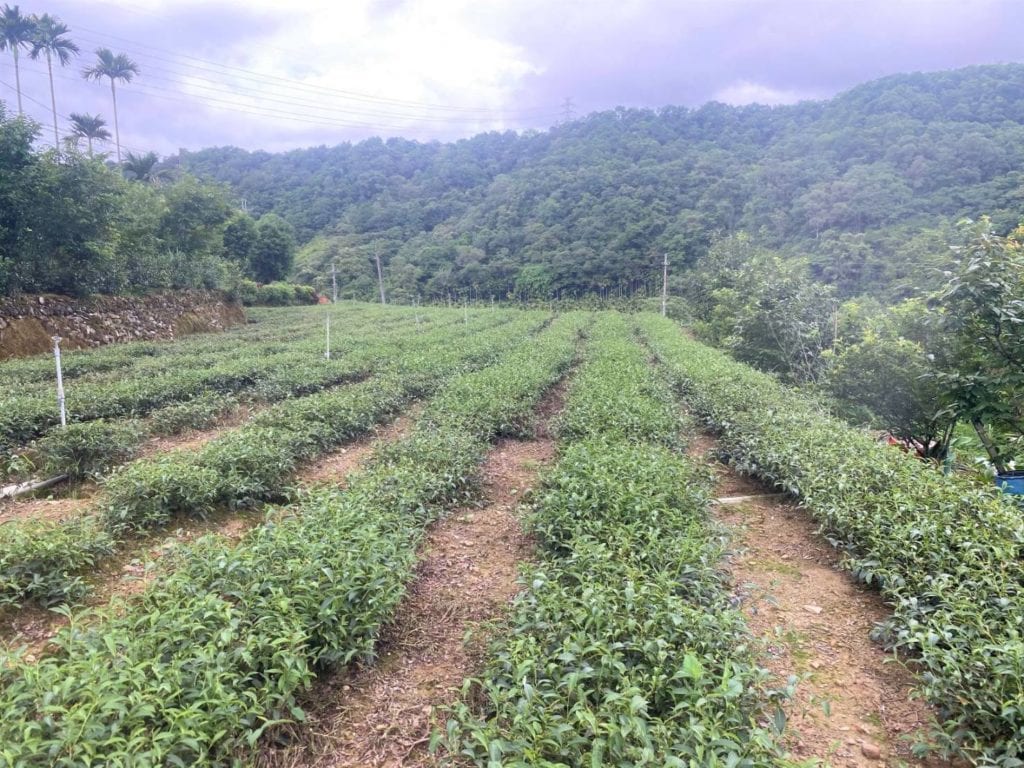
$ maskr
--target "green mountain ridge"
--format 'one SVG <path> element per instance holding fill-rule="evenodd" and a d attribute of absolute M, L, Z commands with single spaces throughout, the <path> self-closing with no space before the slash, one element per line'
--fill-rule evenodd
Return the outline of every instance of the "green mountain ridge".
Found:
<path fill-rule="evenodd" d="M 790 258 L 805 260 L 813 276 L 835 285 L 840 295 L 870 294 L 891 299 L 929 288 L 929 265 L 939 260 L 951 225 L 960 218 L 990 215 L 1001 232 L 1016 226 L 1024 209 L 1024 65 L 1003 63 L 944 72 L 896 75 L 859 85 L 831 99 L 779 107 L 707 104 L 698 108 L 618 109 L 596 113 L 543 132 L 487 133 L 447 144 L 380 139 L 273 154 L 226 147 L 182 153 L 175 161 L 199 176 L 223 182 L 256 213 L 276 212 L 292 224 L 304 245 L 296 262 L 296 278 L 323 285 L 332 263 L 337 264 L 342 295 L 370 299 L 375 291 L 374 251 L 380 254 L 390 292 L 398 298 L 468 295 L 480 297 L 581 295 L 589 292 L 651 290 L 659 284 L 662 253 L 680 267 L 698 263 L 716 237 L 742 231 Z"/>

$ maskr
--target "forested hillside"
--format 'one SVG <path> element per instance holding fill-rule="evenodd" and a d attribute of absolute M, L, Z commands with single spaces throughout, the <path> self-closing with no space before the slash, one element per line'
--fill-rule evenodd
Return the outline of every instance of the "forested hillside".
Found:
<path fill-rule="evenodd" d="M 461 293 L 502 297 L 514 292 L 535 297 L 651 287 L 658 282 L 663 251 L 679 266 L 696 263 L 717 237 L 744 230 L 762 246 L 806 261 L 810 276 L 834 285 L 840 297 L 866 293 L 893 300 L 936 285 L 927 265 L 941 265 L 955 220 L 989 214 L 998 233 L 1011 231 L 1021 217 L 1024 156 L 1024 65 L 1010 64 L 928 74 L 897 75 L 861 85 L 828 101 L 777 107 L 708 104 L 700 108 L 626 109 L 597 113 L 542 133 L 490 133 L 449 144 L 375 140 L 277 154 L 222 148 L 183 153 L 176 160 L 194 173 L 228 183 L 255 214 L 274 212 L 290 222 L 305 245 L 296 261 L 298 279 L 320 281 L 335 261 L 346 295 L 371 296 L 374 289 L 373 250 L 379 250 L 389 287 L 396 298 Z"/>

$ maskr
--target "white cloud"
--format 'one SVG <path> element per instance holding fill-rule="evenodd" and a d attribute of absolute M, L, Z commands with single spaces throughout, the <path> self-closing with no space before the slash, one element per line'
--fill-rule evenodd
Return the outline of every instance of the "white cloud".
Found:
<path fill-rule="evenodd" d="M 812 92 L 789 89 L 781 89 L 745 80 L 740 80 L 714 93 L 713 100 L 735 106 L 751 104 L 774 105 L 793 104 L 803 100 L 821 98 L 821 95 Z"/>
<path fill-rule="evenodd" d="M 268 111 L 267 121 L 291 135 L 306 134 L 313 125 L 329 122 L 364 133 L 401 134 L 419 138 L 448 138 L 494 128 L 518 127 L 511 97 L 522 77 L 538 71 L 521 48 L 494 39 L 475 27 L 471 20 L 472 3 L 461 0 L 410 4 L 382 13 L 371 0 L 343 2 L 308 2 L 263 39 L 239 41 L 224 52 L 224 62 L 267 76 L 263 85 L 251 77 L 226 75 L 224 80 L 238 92 L 229 99 L 243 109 Z M 186 78 L 182 83 L 196 99 L 210 98 L 210 82 Z M 248 7 L 279 9 L 280 3 L 259 0 Z"/>

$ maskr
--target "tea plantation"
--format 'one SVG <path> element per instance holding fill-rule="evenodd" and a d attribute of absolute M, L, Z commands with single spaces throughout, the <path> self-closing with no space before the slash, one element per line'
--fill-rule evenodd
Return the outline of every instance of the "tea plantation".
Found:
<path fill-rule="evenodd" d="M 686 447 L 699 432 L 714 436 L 733 467 L 788 495 L 841 552 L 849 577 L 871 586 L 890 613 L 875 640 L 910 666 L 939 723 L 934 750 L 973 765 L 1024 765 L 1024 577 L 1021 511 L 993 489 L 939 471 L 828 415 L 820 403 L 699 343 L 669 319 L 645 314 L 393 307 L 347 302 L 339 305 L 254 311 L 243 329 L 171 343 L 126 344 L 66 355 L 69 427 L 58 426 L 48 357 L 0 365 L 0 441 L 9 478 L 60 472 L 93 483 L 87 502 L 67 516 L 0 516 L 0 766 L 252 765 L 267 740 L 305 727 L 308 703 L 329 675 L 374 667 L 380 643 L 403 600 L 415 598 L 419 553 L 437 521 L 480 500 L 482 463 L 501 441 L 532 440 L 541 410 L 550 408 L 557 454 L 518 509 L 533 548 L 513 603 L 485 627 L 477 666 L 437 720 L 429 758 L 442 764 L 494 766 L 794 766 L 785 729 L 785 692 L 763 667 L 763 642 L 750 629 L 728 567 L 729 540 L 715 517 L 711 469 Z M 110 568 L 178 528 L 255 513 L 259 518 L 236 537 L 213 530 L 180 543 L 131 593 L 108 594 Z M 412 425 L 394 439 L 377 441 L 360 469 L 327 485 L 306 486 L 302 467 L 348 449 L 403 413 Z M 29 643 L 15 630 L 22 616 L 54 607 L 63 625 L 42 642 Z M 185 448 L 139 452 L 146 440 L 190 430 L 200 435 L 219 424 L 206 440 Z"/>

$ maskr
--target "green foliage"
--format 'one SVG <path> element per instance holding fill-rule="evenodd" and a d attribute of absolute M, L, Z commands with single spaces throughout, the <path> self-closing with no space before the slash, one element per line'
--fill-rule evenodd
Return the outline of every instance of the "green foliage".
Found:
<path fill-rule="evenodd" d="M 724 449 L 736 466 L 800 497 L 801 505 L 814 515 L 832 541 L 845 552 L 844 565 L 859 579 L 879 589 L 894 613 L 877 631 L 884 644 L 914 658 L 921 691 L 940 714 L 945 746 L 979 764 L 1012 766 L 1024 758 L 1024 697 L 1019 682 L 1024 674 L 1024 645 L 1020 633 L 1024 610 L 1018 598 L 1024 574 L 1020 553 L 1024 532 L 1019 510 L 992 486 L 978 487 L 968 478 L 944 474 L 822 413 L 811 400 L 705 346 L 685 338 L 673 324 L 647 315 L 640 322 L 652 345 L 691 406 L 719 435 Z"/>
<path fill-rule="evenodd" d="M 560 439 L 571 441 L 598 435 L 613 436 L 620 441 L 658 443 L 671 447 L 677 445 L 682 425 L 666 383 L 648 374 L 649 362 L 644 352 L 629 336 L 626 320 L 618 314 L 602 314 L 588 336 L 588 352 L 586 364 L 574 378 L 567 406 L 557 421 Z"/>
<path fill-rule="evenodd" d="M 858 342 L 842 348 L 832 361 L 827 372 L 825 386 L 840 403 L 844 415 L 855 422 L 867 423 L 922 446 L 926 456 L 941 458 L 946 454 L 955 421 L 941 413 L 944 395 L 933 375 L 933 366 L 921 344 L 899 336 L 883 335 L 869 330 Z"/>
<path fill-rule="evenodd" d="M 98 511 L 106 530 L 120 536 L 164 525 L 177 516 L 203 517 L 216 509 L 244 507 L 288 497 L 292 472 L 299 464 L 363 433 L 416 397 L 432 393 L 445 379 L 486 364 L 540 326 L 545 316 L 533 313 L 489 313 L 469 324 L 441 325 L 421 333 L 410 333 L 410 317 L 394 336 L 379 337 L 375 344 L 362 343 L 351 361 L 322 361 L 304 367 L 293 362 L 276 377 L 258 383 L 266 398 L 289 399 L 258 414 L 252 421 L 206 444 L 197 452 L 176 451 L 138 460 L 107 477 Z M 522 395 L 501 399 L 494 395 L 524 380 L 509 377 L 508 366 L 501 371 L 492 392 L 463 394 L 448 410 L 457 416 L 464 431 L 488 415 L 503 432 L 523 423 L 513 408 L 522 406 Z M 53 562 L 48 553 L 58 552 L 47 538 L 19 549 L 20 557 L 32 559 L 36 550 L 48 555 L 32 561 L 50 570 L 41 574 L 23 568 L 21 580 L 7 582 L 4 600 L 39 600 L 54 591 Z M 536 366 L 551 361 L 543 345 L 517 356 L 515 368 L 536 373 Z M 364 370 L 372 363 L 379 374 L 367 381 L 333 390 L 331 386 L 352 377 L 352 370 Z M 579 316 L 569 316 L 556 324 L 562 331 L 544 337 L 560 342 L 578 326 Z M 67 551 L 68 561 L 75 562 L 82 556 L 76 551 Z M 62 545 L 74 549 L 75 541 L 61 538 Z M 537 361 L 527 363 L 523 358 L 536 355 Z"/>
<path fill-rule="evenodd" d="M 741 615 L 731 607 L 716 564 L 722 551 L 707 519 L 709 477 L 664 446 L 676 440 L 670 391 L 652 372 L 619 316 L 601 316 L 589 342 L 584 364 L 569 393 L 559 461 L 530 501 L 530 528 L 540 545 L 540 561 L 526 568 L 506 633 L 492 643 L 491 658 L 466 703 L 456 707 L 447 727 L 448 749 L 482 766 L 616 766 L 763 765 L 779 755 L 771 734 L 757 724 L 762 714 L 765 674 L 754 664 Z M 629 403 L 625 430 L 608 412 Z M 644 441 L 647 429 L 655 442 Z"/>
<path fill-rule="evenodd" d="M 814 278 L 833 284 L 841 298 L 866 292 L 887 300 L 925 293 L 939 286 L 947 255 L 942 245 L 951 222 L 987 210 L 1001 234 L 1015 226 L 1020 215 L 1021 168 L 1024 164 L 1024 64 L 1008 64 L 926 74 L 898 75 L 860 85 L 830 100 L 778 107 L 707 104 L 699 108 L 622 109 L 600 112 L 541 133 L 487 133 L 449 144 L 377 139 L 278 154 L 225 147 L 182 153 L 181 164 L 196 174 L 225 182 L 259 214 L 276 213 L 294 225 L 299 243 L 310 243 L 296 263 L 296 278 L 317 285 L 337 262 L 344 296 L 371 300 L 375 289 L 374 247 L 381 253 L 389 291 L 438 299 L 451 295 L 539 299 L 615 293 L 656 294 L 661 285 L 660 254 L 669 253 L 674 274 L 700 263 L 716 237 L 746 231 L 787 258 L 808 257 Z"/>
<path fill-rule="evenodd" d="M 16 524 L 10 523 L 0 526 L 0 606 L 17 605 L 27 591 L 38 604 L 48 606 L 77 601 L 89 591 L 81 576 L 100 559 L 112 553 L 115 541 L 94 518 L 87 518 L 66 521 L 32 521 Z"/>
<path fill-rule="evenodd" d="M 296 250 L 293 229 L 285 220 L 274 214 L 266 214 L 260 218 L 257 224 L 257 239 L 253 247 L 249 260 L 249 272 L 258 282 L 269 283 L 283 279 L 290 271 Z"/>
<path fill-rule="evenodd" d="M 946 285 L 937 295 L 936 335 L 942 342 L 935 347 L 937 385 L 950 394 L 952 415 L 975 425 L 990 452 L 994 464 L 1001 470 L 1012 453 L 1005 447 L 991 443 L 987 433 L 990 427 L 1010 436 L 1018 444 L 1024 436 L 1024 244 L 1024 228 L 1018 229 L 1010 239 L 996 236 L 989 219 L 976 223 L 964 222 L 961 244 L 957 249 L 958 259 Z"/>
<path fill-rule="evenodd" d="M 244 212 L 236 215 L 226 224 L 223 235 L 223 244 L 225 257 L 233 261 L 243 269 L 247 269 L 255 252 L 259 236 L 255 221 Z"/>
<path fill-rule="evenodd" d="M 35 444 L 43 471 L 48 474 L 66 473 L 73 481 L 102 475 L 109 469 L 134 457 L 144 436 L 142 429 L 136 422 L 108 422 L 101 419 L 86 423 L 74 423 L 50 432 Z"/>
<path fill-rule="evenodd" d="M 231 395 L 212 392 L 202 393 L 190 400 L 165 406 L 154 411 L 149 415 L 148 426 L 153 433 L 160 435 L 174 435 L 190 429 L 205 429 L 211 426 L 228 411 L 237 405 L 237 399 Z"/>
<path fill-rule="evenodd" d="M 137 600 L 101 611 L 59 635 L 57 651 L 32 664 L 10 656 L 0 659 L 0 751 L 8 763 L 44 763 L 59 754 L 67 764 L 94 762 L 141 765 L 230 765 L 273 724 L 305 719 L 296 696 L 310 684 L 316 670 L 371 658 L 383 624 L 391 617 L 413 575 L 424 527 L 445 509 L 474 497 L 476 469 L 486 450 L 486 435 L 498 434 L 506 422 L 526 423 L 527 413 L 510 414 L 504 407 L 493 407 L 494 422 L 475 421 L 471 432 L 462 431 L 463 417 L 443 423 L 428 418 L 408 437 L 379 451 L 368 469 L 352 478 L 346 490 L 312 493 L 296 505 L 276 511 L 237 545 L 212 536 L 177 552 L 174 569 L 153 582 Z M 518 383 L 502 390 L 528 412 L 571 360 L 581 319 L 557 321 L 536 339 L 523 338 L 520 324 L 514 350 L 490 369 L 453 381 L 437 396 L 454 404 L 470 391 L 469 377 L 485 390 L 469 398 L 478 403 L 496 383 L 510 378 Z"/>
<path fill-rule="evenodd" d="M 161 185 L 131 183 L 117 170 L 74 151 L 58 155 L 33 151 L 32 144 L 39 134 L 39 127 L 27 120 L 8 117 L 0 104 L 0 294 L 28 292 L 73 294 L 141 292 L 166 288 L 211 287 L 232 288 L 240 273 L 222 258 L 224 225 L 231 211 L 223 188 L 201 183 L 189 176 Z M 147 161 L 134 164 L 132 174 L 154 175 Z"/>
<path fill-rule="evenodd" d="M 694 309 L 698 334 L 712 342 L 729 348 L 737 358 L 764 370 L 777 373 L 786 380 L 802 383 L 817 381 L 826 365 L 822 353 L 833 344 L 836 327 L 836 303 L 831 289 L 810 279 L 804 266 L 757 246 L 744 234 L 716 241 L 705 262 L 686 282 L 686 290 Z"/>
<path fill-rule="evenodd" d="M 274 282 L 263 285 L 257 285 L 249 281 L 244 281 L 241 298 L 243 303 L 247 306 L 285 306 L 313 304 L 317 303 L 317 296 L 313 288 L 309 286 L 295 285 L 285 282 Z"/>

